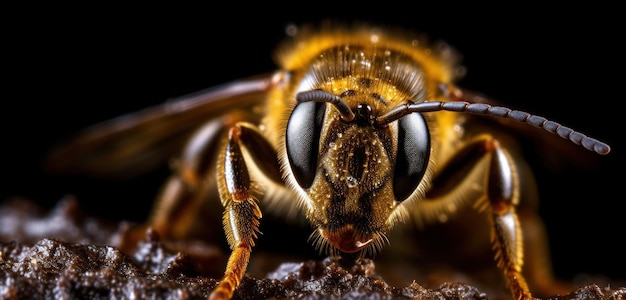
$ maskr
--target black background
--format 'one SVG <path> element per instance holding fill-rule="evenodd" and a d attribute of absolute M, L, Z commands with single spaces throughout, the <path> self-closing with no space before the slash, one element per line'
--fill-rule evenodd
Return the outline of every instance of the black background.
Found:
<path fill-rule="evenodd" d="M 130 182 L 115 182 L 84 179 L 73 181 L 51 176 L 40 169 L 40 163 L 49 147 L 83 127 L 230 80 L 273 70 L 272 50 L 284 35 L 284 28 L 288 23 L 315 22 L 322 19 L 355 20 L 402 26 L 426 33 L 433 39 L 444 39 L 461 53 L 468 72 L 460 85 L 491 95 L 512 107 L 545 116 L 609 143 L 613 153 L 600 158 L 598 169 L 590 170 L 574 166 L 559 174 L 549 174 L 538 166 L 542 194 L 541 213 L 548 226 L 557 275 L 569 277 L 579 273 L 599 273 L 624 278 L 625 259 L 619 245 L 624 243 L 624 175 L 623 111 L 619 105 L 624 99 L 623 26 L 617 7 L 574 6 L 549 9 L 543 6 L 461 7 L 446 3 L 441 5 L 382 1 L 372 4 L 356 3 L 343 6 L 314 2 L 285 5 L 251 7 L 242 3 L 223 4 L 219 7 L 35 7 L 6 9 L 7 23 L 3 30 L 3 87 L 0 123 L 1 144 L 0 149 L 1 197 L 24 196 L 50 207 L 66 193 L 76 194 L 84 209 L 90 213 L 113 219 L 144 220 L 150 202 L 167 172 L 156 172 Z M 125 208 L 128 202 L 136 203 L 137 209 Z"/>

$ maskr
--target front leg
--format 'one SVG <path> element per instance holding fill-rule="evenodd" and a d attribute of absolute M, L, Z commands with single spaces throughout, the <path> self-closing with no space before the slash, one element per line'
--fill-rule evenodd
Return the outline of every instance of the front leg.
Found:
<path fill-rule="evenodd" d="M 527 283 L 522 273 L 524 247 L 521 228 L 517 210 L 520 199 L 520 174 L 510 154 L 493 136 L 485 134 L 477 136 L 467 142 L 464 146 L 457 150 L 453 156 L 434 176 L 432 189 L 426 194 L 427 198 L 420 203 L 421 217 L 427 221 L 435 221 L 438 216 L 449 215 L 457 211 L 450 210 L 467 201 L 473 201 L 476 207 L 487 212 L 491 231 L 491 241 L 498 267 L 502 271 L 509 289 L 515 299 L 532 299 Z"/>
<path fill-rule="evenodd" d="M 516 210 L 519 200 L 520 185 L 517 170 L 508 152 L 501 148 L 499 143 L 495 140 L 487 139 L 484 146 L 491 155 L 489 171 L 487 177 L 487 199 L 489 206 L 492 231 L 491 239 L 495 250 L 498 266 L 503 271 L 514 299 L 528 299 L 532 298 L 526 282 L 522 274 L 523 256 L 523 241 L 521 228 Z"/>
<path fill-rule="evenodd" d="M 211 294 L 209 299 L 230 299 L 245 273 L 249 260 L 252 247 L 259 231 L 259 226 L 262 215 L 250 176 L 242 148 L 250 149 L 249 153 L 255 163 L 270 180 L 280 181 L 280 174 L 276 151 L 257 129 L 246 123 L 238 123 L 230 129 L 227 140 L 218 161 L 217 178 L 221 201 L 224 208 L 223 223 L 229 245 L 232 251 L 227 264 L 224 276 Z"/>

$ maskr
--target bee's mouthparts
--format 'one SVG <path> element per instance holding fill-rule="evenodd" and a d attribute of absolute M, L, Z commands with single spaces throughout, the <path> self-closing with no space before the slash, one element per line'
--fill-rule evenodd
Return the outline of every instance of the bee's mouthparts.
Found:
<path fill-rule="evenodd" d="M 349 224 L 337 230 L 332 231 L 320 228 L 319 231 L 322 237 L 326 239 L 333 246 L 343 252 L 348 253 L 353 253 L 361 250 L 373 241 L 372 237 L 368 234 L 367 236 L 357 232 L 351 224 Z"/>

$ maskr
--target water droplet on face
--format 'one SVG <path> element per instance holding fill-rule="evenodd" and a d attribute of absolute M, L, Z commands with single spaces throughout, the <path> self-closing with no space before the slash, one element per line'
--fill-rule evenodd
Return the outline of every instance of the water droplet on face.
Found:
<path fill-rule="evenodd" d="M 358 185 L 358 181 L 355 177 L 351 176 L 347 176 L 346 181 L 347 184 L 349 188 L 353 188 Z"/>

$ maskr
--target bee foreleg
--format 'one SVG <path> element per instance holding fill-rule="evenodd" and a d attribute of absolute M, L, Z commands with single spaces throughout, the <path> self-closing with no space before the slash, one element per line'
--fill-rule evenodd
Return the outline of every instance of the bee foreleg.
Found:
<path fill-rule="evenodd" d="M 531 295 L 525 279 L 522 274 L 523 256 L 523 243 L 522 232 L 516 210 L 519 200 L 520 187 L 518 173 L 514 163 L 508 152 L 494 139 L 489 139 L 484 142 L 491 154 L 486 186 L 486 193 L 489 209 L 491 213 L 490 218 L 492 229 L 491 238 L 498 266 L 503 271 L 509 287 L 515 299 L 530 299 Z"/>
<path fill-rule="evenodd" d="M 502 270 L 506 281 L 516 299 L 530 297 L 530 293 L 525 279 L 522 274 L 523 256 L 523 249 L 522 232 L 518 218 L 517 207 L 520 200 L 520 178 L 517 167 L 508 151 L 502 147 L 499 141 L 489 134 L 483 134 L 466 141 L 462 147 L 456 150 L 453 156 L 436 172 L 431 189 L 426 194 L 427 198 L 420 203 L 419 218 L 431 222 L 455 212 L 455 210 L 449 210 L 467 201 L 477 201 L 475 205 L 479 210 L 487 212 L 491 231 L 491 241 L 498 267 Z"/>
<path fill-rule="evenodd" d="M 245 148 L 254 162 L 263 172 L 270 179 L 280 180 L 279 170 L 276 152 L 266 139 L 253 126 L 246 123 L 239 123 L 230 128 L 227 141 L 219 158 L 217 175 L 220 197 L 225 210 L 222 219 L 228 242 L 232 251 L 223 277 L 219 284 L 211 294 L 211 299 L 230 299 L 239 284 L 246 270 L 252 248 L 257 235 L 262 214 L 260 210 L 242 148 Z"/>

